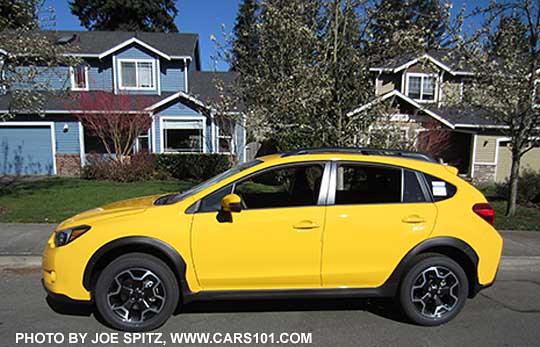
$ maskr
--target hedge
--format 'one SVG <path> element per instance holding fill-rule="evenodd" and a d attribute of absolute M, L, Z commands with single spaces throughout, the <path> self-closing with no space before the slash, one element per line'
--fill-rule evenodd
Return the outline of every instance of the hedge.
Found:
<path fill-rule="evenodd" d="M 177 179 L 191 179 L 199 181 L 210 178 L 226 170 L 231 167 L 231 161 L 229 156 L 220 154 L 158 154 L 156 157 L 156 169 L 160 172 L 165 173 Z"/>

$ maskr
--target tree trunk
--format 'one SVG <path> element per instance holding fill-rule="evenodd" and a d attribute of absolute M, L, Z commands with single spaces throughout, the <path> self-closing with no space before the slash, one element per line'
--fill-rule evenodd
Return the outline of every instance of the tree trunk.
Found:
<path fill-rule="evenodd" d="M 512 216 L 515 214 L 516 210 L 518 190 L 519 175 L 520 157 L 519 153 L 512 152 L 512 161 L 510 178 L 509 183 L 509 187 L 507 199 L 507 203 L 506 216 Z"/>

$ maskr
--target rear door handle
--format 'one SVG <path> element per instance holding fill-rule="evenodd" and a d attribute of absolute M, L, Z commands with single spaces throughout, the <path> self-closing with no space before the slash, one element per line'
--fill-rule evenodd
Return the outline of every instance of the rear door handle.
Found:
<path fill-rule="evenodd" d="M 305 220 L 293 225 L 293 228 L 299 230 L 306 230 L 318 228 L 320 227 L 320 225 L 314 222 L 307 220 Z"/>
<path fill-rule="evenodd" d="M 411 224 L 415 224 L 424 223 L 425 221 L 426 220 L 417 215 L 411 215 L 402 219 L 403 224 L 404 223 Z"/>

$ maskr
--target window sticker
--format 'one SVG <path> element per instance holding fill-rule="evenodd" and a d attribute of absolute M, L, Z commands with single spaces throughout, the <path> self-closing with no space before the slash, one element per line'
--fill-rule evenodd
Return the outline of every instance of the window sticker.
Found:
<path fill-rule="evenodd" d="M 432 181 L 432 191 L 434 196 L 447 196 L 447 193 L 446 182 L 442 181 Z"/>

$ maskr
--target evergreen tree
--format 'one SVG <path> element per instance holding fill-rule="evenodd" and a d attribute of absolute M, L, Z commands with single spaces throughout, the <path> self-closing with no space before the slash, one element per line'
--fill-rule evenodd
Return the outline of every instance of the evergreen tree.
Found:
<path fill-rule="evenodd" d="M 380 54 L 381 56 L 392 57 L 398 56 L 411 50 L 415 52 L 429 49 L 438 48 L 444 45 L 444 37 L 448 25 L 449 15 L 449 3 L 438 0 L 378 0 L 370 10 L 372 21 L 370 28 L 371 40 L 370 47 L 373 54 Z"/>
<path fill-rule="evenodd" d="M 38 27 L 37 9 L 37 0 L 0 0 L 0 30 L 27 29 L 34 29 Z"/>
<path fill-rule="evenodd" d="M 231 68 L 234 70 L 237 65 L 241 65 L 244 66 L 253 64 L 256 52 L 258 39 L 256 26 L 257 18 L 257 14 L 259 7 L 257 0 L 244 0 L 242 4 L 240 5 L 234 28 L 234 32 L 235 38 L 232 51 L 233 59 Z"/>
<path fill-rule="evenodd" d="M 162 32 L 178 32 L 174 20 L 178 13 L 174 0 L 132 0 L 128 1 L 120 0 L 72 0 L 69 4 L 71 8 L 71 12 L 78 17 L 82 25 L 90 30 L 133 31 Z"/>

